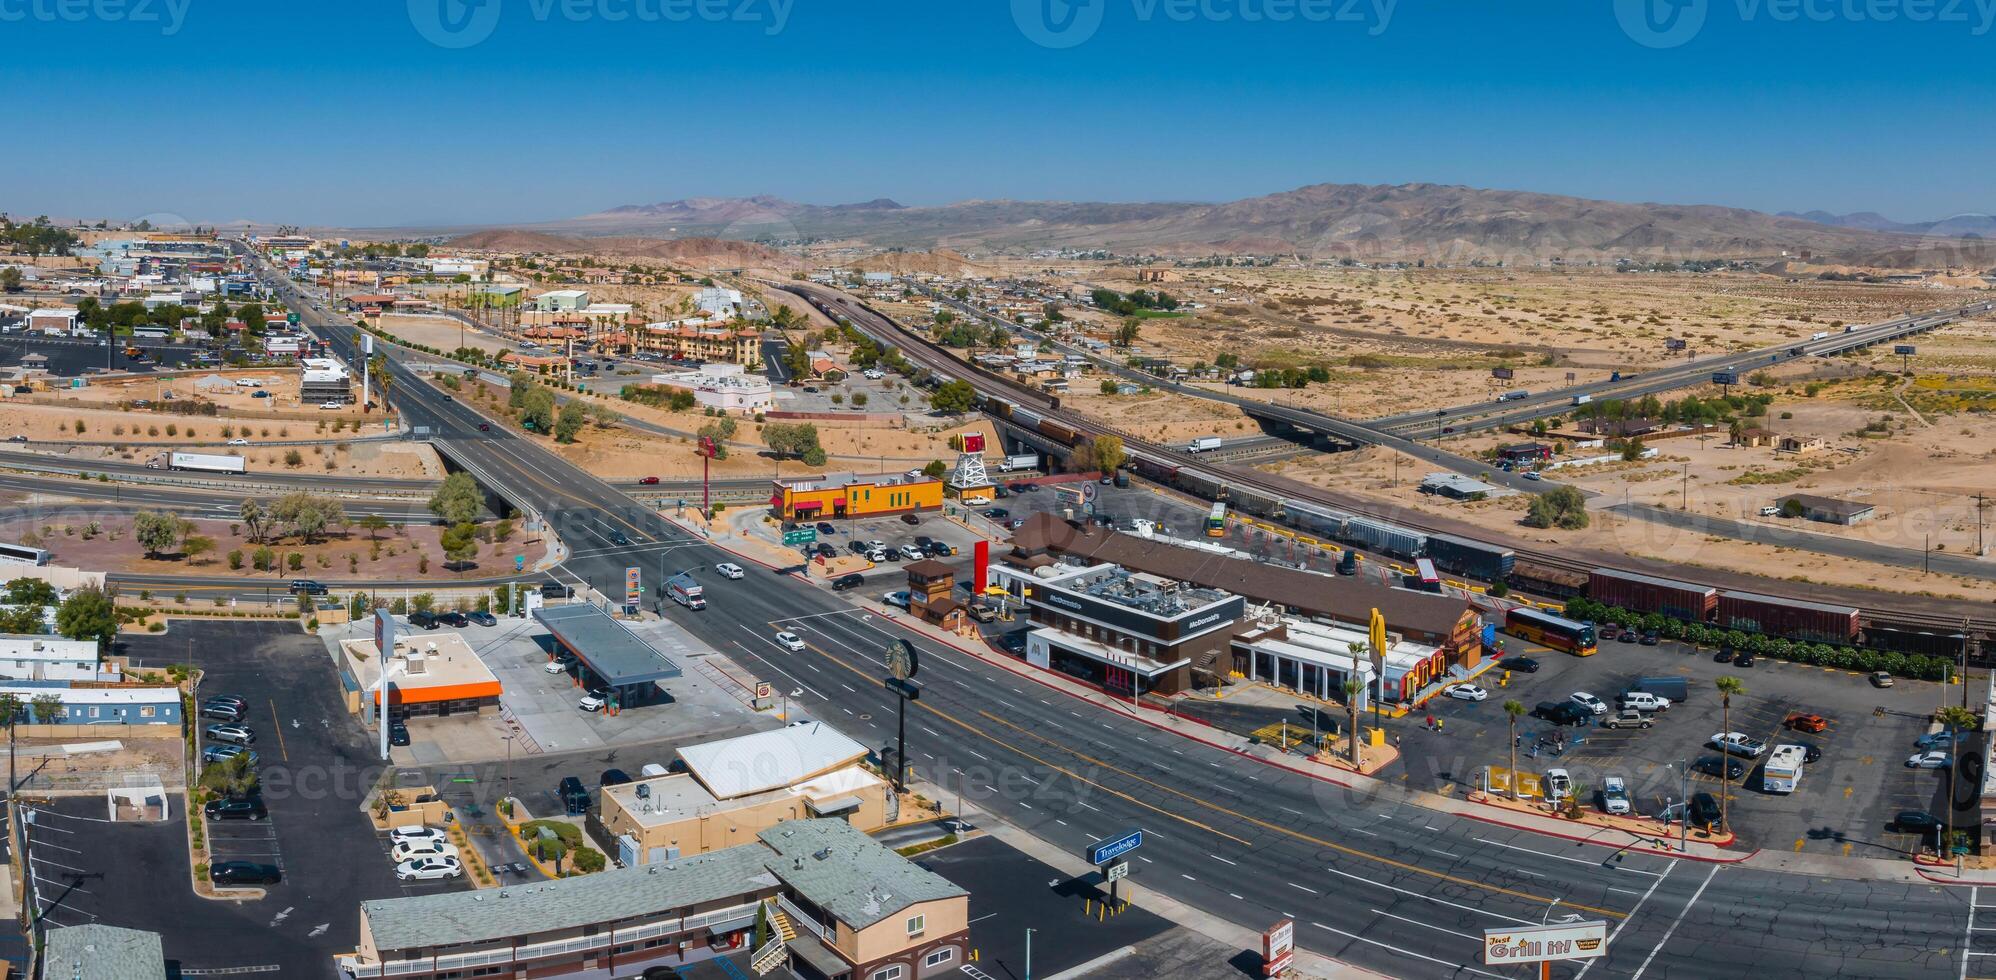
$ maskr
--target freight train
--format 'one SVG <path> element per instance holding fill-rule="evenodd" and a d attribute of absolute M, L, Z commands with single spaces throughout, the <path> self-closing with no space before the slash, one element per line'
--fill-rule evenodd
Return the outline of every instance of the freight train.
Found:
<path fill-rule="evenodd" d="M 1598 567 L 1589 572 L 1586 596 L 1600 603 L 1640 613 L 1656 613 L 1675 619 L 1806 642 L 1863 646 L 1872 649 L 1931 656 L 1959 656 L 1964 645 L 1965 635 L 1958 631 L 1927 632 L 1864 623 L 1859 608 L 1790 598 L 1722 589 Z"/>

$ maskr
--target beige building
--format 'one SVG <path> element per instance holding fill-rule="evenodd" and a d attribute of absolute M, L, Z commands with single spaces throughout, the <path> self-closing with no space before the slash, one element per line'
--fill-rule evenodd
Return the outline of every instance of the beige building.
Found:
<path fill-rule="evenodd" d="M 655 863 L 737 846 L 781 822 L 819 817 L 839 817 L 865 833 L 888 824 L 890 788 L 883 779 L 860 766 L 868 751 L 860 743 L 820 722 L 681 748 L 678 755 L 686 770 L 604 789 L 600 820 L 605 834 L 616 841 L 619 860 L 627 866 Z"/>
<path fill-rule="evenodd" d="M 411 716 L 441 716 L 497 713 L 503 685 L 459 634 L 438 632 L 395 638 L 390 658 L 389 711 L 391 718 L 406 719 Z M 383 661 L 374 639 L 341 640 L 338 667 L 347 681 L 344 694 L 349 712 L 364 713 L 370 726 L 379 715 L 380 693 L 375 689 Z"/>

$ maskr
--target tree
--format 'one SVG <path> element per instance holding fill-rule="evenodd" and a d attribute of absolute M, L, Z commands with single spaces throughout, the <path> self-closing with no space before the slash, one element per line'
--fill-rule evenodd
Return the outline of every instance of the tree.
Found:
<path fill-rule="evenodd" d="M 763 436 L 765 443 L 778 458 L 789 456 L 801 458 L 807 455 L 811 450 L 820 446 L 819 436 L 814 424 L 808 423 L 769 423 L 764 427 Z"/>
<path fill-rule="evenodd" d="M 571 400 L 561 407 L 553 431 L 556 441 L 562 443 L 571 443 L 575 441 L 575 436 L 587 422 L 588 414 L 587 408 L 579 401 Z"/>
<path fill-rule="evenodd" d="M 1745 689 L 1744 684 L 1739 678 L 1728 675 L 1723 675 L 1715 679 L 1714 686 L 1720 692 L 1722 700 L 1722 731 L 1731 732 L 1730 719 L 1730 700 L 1736 694 L 1743 694 Z M 1719 795 L 1721 813 L 1720 828 L 1728 827 L 1727 814 L 1729 794 L 1722 791 Z M 1722 763 L 1730 759 L 1730 754 L 1722 751 L 1721 759 Z M 1689 819 L 1687 800 L 1685 819 Z"/>
<path fill-rule="evenodd" d="M 388 526 L 387 520 L 379 514 L 371 513 L 362 517 L 359 521 L 359 525 L 368 531 L 370 540 L 377 540 L 379 532 Z"/>
<path fill-rule="evenodd" d="M 30 715 L 38 724 L 49 724 L 48 719 L 60 717 L 67 713 L 62 696 L 52 693 L 36 694 L 30 701 Z"/>
<path fill-rule="evenodd" d="M 440 544 L 447 559 L 454 562 L 468 560 L 477 554 L 478 548 L 475 526 L 469 523 L 459 523 L 448 528 L 440 537 Z"/>
<path fill-rule="evenodd" d="M 728 451 L 727 440 L 733 437 L 737 429 L 737 425 L 733 418 L 723 416 L 703 424 L 697 431 L 697 436 L 711 442 L 713 449 L 712 459 L 717 460 L 726 460 Z"/>
<path fill-rule="evenodd" d="M 1511 738 L 1509 788 L 1509 797 L 1514 802 L 1518 800 L 1517 739 L 1517 723 L 1519 718 L 1527 713 L 1527 709 L 1521 702 L 1513 699 L 1507 699 L 1501 706 L 1507 717 Z"/>
<path fill-rule="evenodd" d="M 930 406 L 936 413 L 948 415 L 961 414 L 969 411 L 977 405 L 977 395 L 974 388 L 966 381 L 952 380 L 941 385 L 930 395 Z"/>
<path fill-rule="evenodd" d="M 184 560 L 190 562 L 214 549 L 215 543 L 213 539 L 208 536 L 190 534 L 184 534 L 180 548 L 180 552 Z"/>
<path fill-rule="evenodd" d="M 925 476 L 931 479 L 940 479 L 948 473 L 949 467 L 940 460 L 933 460 L 923 467 L 922 471 Z"/>
<path fill-rule="evenodd" d="M 23 275 L 17 267 L 10 266 L 4 269 L 0 269 L 0 290 L 10 293 L 18 292 L 22 289 Z"/>
<path fill-rule="evenodd" d="M 252 498 L 246 498 L 240 506 L 239 513 L 240 521 L 248 531 L 250 540 L 255 543 L 263 543 L 269 530 L 268 516 L 259 502 Z"/>
<path fill-rule="evenodd" d="M 787 341 L 784 355 L 786 372 L 793 380 L 810 377 L 812 360 L 809 351 L 801 342 Z"/>
<path fill-rule="evenodd" d="M 39 578 L 22 577 L 7 582 L 4 601 L 9 604 L 43 606 L 57 604 L 57 592 L 51 584 Z"/>
<path fill-rule="evenodd" d="M 543 387 L 534 386 L 522 399 L 518 414 L 518 418 L 523 426 L 533 431 L 544 433 L 552 432 L 554 426 L 555 400 L 554 393 Z"/>
<path fill-rule="evenodd" d="M 273 503 L 270 512 L 272 521 L 288 526 L 300 533 L 303 543 L 309 544 L 329 526 L 346 522 L 343 504 L 336 498 L 299 491 L 285 495 Z"/>
<path fill-rule="evenodd" d="M 1633 462 L 1642 459 L 1646 447 L 1640 439 L 1630 439 L 1624 444 L 1621 454 L 1621 460 Z"/>
<path fill-rule="evenodd" d="M 1570 486 L 1561 486 L 1531 499 L 1524 522 L 1528 526 L 1539 528 L 1556 528 L 1574 530 L 1586 528 L 1590 522 L 1590 516 L 1587 512 L 1585 497 L 1579 490 Z"/>
<path fill-rule="evenodd" d="M 1115 346 L 1126 348 L 1133 346 L 1140 337 L 1142 322 L 1139 318 L 1132 316 L 1121 321 L 1115 335 Z"/>
<path fill-rule="evenodd" d="M 1095 469 L 1107 474 L 1119 469 L 1127 460 L 1128 456 L 1121 437 L 1112 435 L 1104 435 L 1090 441 L 1090 465 Z"/>
<path fill-rule="evenodd" d="M 58 633 L 73 640 L 92 639 L 97 641 L 100 651 L 107 650 L 118 629 L 118 621 L 114 603 L 102 589 L 93 586 L 78 589 L 58 607 L 56 619 Z"/>
<path fill-rule="evenodd" d="M 483 496 L 473 478 L 467 473 L 460 471 L 448 475 L 433 494 L 427 505 L 429 510 L 448 523 L 454 525 L 474 521 L 483 507 Z"/>
<path fill-rule="evenodd" d="M 133 517 L 133 535 L 140 545 L 146 558 L 152 558 L 159 554 L 171 551 L 194 525 L 174 515 L 150 511 L 141 511 Z"/>

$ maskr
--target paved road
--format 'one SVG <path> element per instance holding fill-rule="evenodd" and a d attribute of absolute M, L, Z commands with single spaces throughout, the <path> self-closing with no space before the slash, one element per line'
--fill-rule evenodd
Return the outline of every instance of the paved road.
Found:
<path fill-rule="evenodd" d="M 1606 510 L 1638 519 L 1705 534 L 1802 550 L 1872 563 L 1908 568 L 1927 568 L 1936 573 L 1996 580 L 1996 564 L 1961 553 L 1935 552 L 1931 553 L 1872 542 L 1679 511 L 1647 504 L 1611 504 Z"/>
<path fill-rule="evenodd" d="M 1597 969 L 1602 976 L 1696 977 L 1738 975 L 1744 962 L 1765 976 L 1934 976 L 1953 969 L 1967 921 L 1966 894 L 1946 890 L 1791 877 L 1686 863 L 1555 841 L 1426 811 L 1390 793 L 1363 797 L 1154 730 L 1142 722 L 1065 697 L 890 624 L 794 577 L 757 568 L 746 581 L 711 585 L 706 612 L 674 616 L 688 630 L 778 684 L 808 711 L 880 746 L 893 726 L 893 706 L 881 685 L 880 651 L 889 639 L 908 638 L 923 652 L 924 696 L 909 709 L 910 757 L 922 776 L 1059 847 L 1078 850 L 1094 839 L 1142 826 L 1151 839 L 1134 862 L 1134 882 L 1258 931 L 1282 914 L 1298 918 L 1300 944 L 1392 976 L 1524 976 L 1518 969 L 1486 970 L 1477 963 L 1481 930 L 1573 913 L 1606 918 L 1615 931 L 1614 954 Z M 445 403 L 396 365 L 398 402 L 413 424 L 435 426 L 442 444 L 554 523 L 580 551 L 562 574 L 608 585 L 629 565 L 668 570 L 710 565 L 728 557 L 524 438 L 477 434 L 475 417 L 462 403 Z M 306 322 L 350 356 L 353 332 L 314 311 Z M 806 652 L 785 653 L 769 637 L 781 627 L 805 636 Z M 618 547 L 608 536 L 614 530 L 634 543 Z M 297 303 L 296 291 L 280 283 L 283 298 Z"/>

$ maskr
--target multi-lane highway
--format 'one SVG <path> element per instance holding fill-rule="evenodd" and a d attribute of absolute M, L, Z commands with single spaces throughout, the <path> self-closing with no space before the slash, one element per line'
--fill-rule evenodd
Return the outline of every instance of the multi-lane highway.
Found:
<path fill-rule="evenodd" d="M 1481 930 L 1574 915 L 1607 920 L 1614 938 L 1610 957 L 1587 970 L 1602 977 L 1694 977 L 1755 975 L 1951 976 L 1968 938 L 1969 892 L 1779 874 L 1660 858 L 1542 838 L 1425 810 L 1394 791 L 1360 796 L 1155 729 L 1123 712 L 1080 701 L 892 624 L 792 575 L 759 569 L 740 582 L 713 581 L 705 612 L 672 615 L 693 634 L 788 690 L 792 702 L 876 745 L 887 739 L 894 708 L 881 686 L 880 652 L 889 638 L 911 639 L 923 652 L 925 692 L 909 718 L 910 756 L 921 777 L 1056 846 L 1070 850 L 1137 826 L 1151 835 L 1135 861 L 1134 884 L 1253 930 L 1292 915 L 1301 945 L 1393 977 L 1526 976 L 1518 968 L 1485 968 L 1479 962 Z M 563 533 L 575 555 L 556 575 L 608 585 L 634 565 L 647 575 L 711 565 L 731 557 L 521 435 L 478 432 L 478 416 L 409 375 L 390 353 L 398 406 L 414 424 L 430 425 L 443 451 Z M 280 296 L 305 309 L 307 324 L 352 358 L 353 330 L 310 306 L 280 278 Z M 808 650 L 789 653 L 771 640 L 778 628 L 803 635 Z M 1464 772 L 1468 758 L 1428 763 Z"/>

